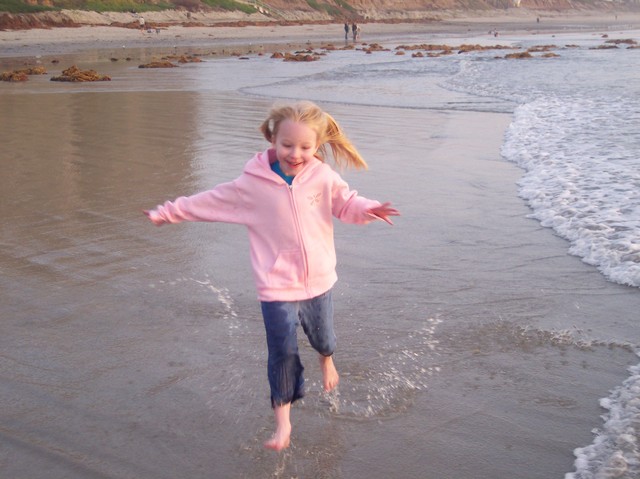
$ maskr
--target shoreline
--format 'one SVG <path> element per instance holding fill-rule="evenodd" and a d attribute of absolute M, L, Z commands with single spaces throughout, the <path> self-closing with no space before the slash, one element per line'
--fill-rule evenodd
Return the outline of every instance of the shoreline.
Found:
<path fill-rule="evenodd" d="M 76 55 L 81 62 L 84 58 L 101 61 L 109 61 L 117 51 L 119 57 L 126 51 L 145 50 L 142 56 L 192 53 L 199 55 L 209 54 L 226 56 L 273 52 L 283 48 L 294 50 L 313 44 L 332 43 L 338 45 L 345 41 L 341 23 L 313 23 L 290 25 L 266 23 L 261 25 L 233 26 L 195 26 L 171 25 L 157 29 L 144 31 L 120 26 L 86 25 L 78 27 L 57 27 L 49 29 L 11 30 L 0 31 L 0 66 L 2 70 L 43 62 L 63 55 Z M 415 36 L 450 35 L 456 37 L 480 37 L 493 30 L 505 34 L 541 34 L 548 35 L 575 31 L 605 34 L 611 32 L 640 28 L 640 13 L 630 12 L 615 13 L 611 12 L 568 13 L 525 11 L 492 13 L 482 15 L 459 12 L 446 12 L 440 20 L 429 20 L 398 23 L 362 23 L 362 35 L 357 44 L 392 42 Z M 493 42 L 500 41 L 498 36 Z"/>
<path fill-rule="evenodd" d="M 136 30 L 131 39 L 144 39 L 140 48 L 118 46 L 124 28 L 86 27 L 87 39 L 76 29 L 44 31 L 60 42 L 54 48 L 102 67 L 128 71 L 116 84 L 65 86 L 37 77 L 32 85 L 0 84 L 0 95 L 9 113 L 0 132 L 7 159 L 1 198 L 10 207 L 4 240 L 4 338 L 8 384 L 3 417 L 10 441 L 0 459 L 10 477 L 86 479 L 87 475 L 148 478 L 191 477 L 298 477 L 375 478 L 392 477 L 471 477 L 482 479 L 528 475 L 530 479 L 561 477 L 574 469 L 574 449 L 593 442 L 593 429 L 602 427 L 600 400 L 625 381 L 637 358 L 618 338 L 634 337 L 638 291 L 609 282 L 592 267 L 567 254 L 567 242 L 538 223 L 516 191 L 521 168 L 499 156 L 510 113 L 421 109 L 340 103 L 335 90 L 317 88 L 324 61 L 309 65 L 281 65 L 266 69 L 259 85 L 283 85 L 302 71 L 313 76 L 294 92 L 320 91 L 320 103 L 335 101 L 330 109 L 368 161 L 371 170 L 344 178 L 370 197 L 392 200 L 404 213 L 393 230 L 375 224 L 361 230 L 336 228 L 341 278 L 336 286 L 341 392 L 328 406 L 309 348 L 301 347 L 308 379 L 308 397 L 295 407 L 293 446 L 284 456 L 264 452 L 262 442 L 273 429 L 264 364 L 264 330 L 250 277 L 245 230 L 234 226 L 193 225 L 160 230 L 146 223 L 140 210 L 165 198 L 200 190 L 235 177 L 244 157 L 264 142 L 256 128 L 274 95 L 251 91 L 256 70 L 252 62 L 228 61 L 200 65 L 198 92 L 173 79 L 176 88 L 155 88 L 164 76 L 191 77 L 188 69 L 152 74 L 108 62 L 113 51 L 132 56 L 171 47 L 160 42 L 179 38 L 186 49 L 292 48 L 293 42 L 344 41 L 338 24 L 336 30 L 309 26 L 270 29 L 242 27 L 202 31 L 204 38 L 176 27 L 148 37 Z M 465 18 L 449 23 L 364 28 L 362 43 L 410 40 L 496 44 L 531 38 L 551 43 L 551 26 L 537 37 L 521 21 L 509 31 L 507 24 Z M 419 86 L 441 99 L 440 78 Z M 599 38 L 603 29 L 576 24 L 575 28 Z M 354 76 L 357 89 L 371 84 L 369 76 Z M 565 33 L 566 20 L 558 19 L 552 28 Z M 39 54 L 50 44 L 34 42 L 32 49 Z M 498 25 L 498 39 L 487 33 Z"/>

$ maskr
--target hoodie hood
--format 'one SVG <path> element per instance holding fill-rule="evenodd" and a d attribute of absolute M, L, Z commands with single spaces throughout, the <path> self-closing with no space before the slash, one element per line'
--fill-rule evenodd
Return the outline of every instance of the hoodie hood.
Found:
<path fill-rule="evenodd" d="M 279 183 L 285 182 L 280 176 L 271 169 L 271 164 L 277 160 L 275 149 L 270 148 L 255 154 L 253 158 L 246 163 L 243 173 L 262 178 Z M 295 182 L 304 181 L 307 176 L 311 175 L 316 168 L 324 163 L 315 157 L 313 160 L 308 162 L 300 172 L 295 177 Z"/>

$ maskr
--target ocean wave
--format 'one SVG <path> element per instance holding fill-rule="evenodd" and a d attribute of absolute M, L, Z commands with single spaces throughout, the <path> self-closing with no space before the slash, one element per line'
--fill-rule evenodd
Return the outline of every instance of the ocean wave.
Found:
<path fill-rule="evenodd" d="M 609 397 L 601 399 L 600 405 L 608 411 L 604 417 L 605 421 L 601 429 L 595 431 L 595 440 L 591 445 L 576 449 L 574 453 L 576 457 L 575 464 L 576 471 L 565 475 L 565 479 L 632 479 L 640 476 L 640 451 L 638 442 L 640 419 L 640 364 L 629 368 L 630 376 L 621 386 L 613 390 Z"/>

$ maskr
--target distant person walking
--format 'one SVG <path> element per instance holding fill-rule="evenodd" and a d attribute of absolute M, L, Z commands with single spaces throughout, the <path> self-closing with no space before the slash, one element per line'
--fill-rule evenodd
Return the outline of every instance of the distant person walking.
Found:
<path fill-rule="evenodd" d="M 353 23 L 351 27 L 352 29 L 353 40 L 355 41 L 357 40 L 359 28 L 357 24 L 355 23 Z"/>
<path fill-rule="evenodd" d="M 348 40 L 348 37 L 350 29 L 349 24 L 345 22 L 344 25 L 345 36 L 345 40 Z"/>

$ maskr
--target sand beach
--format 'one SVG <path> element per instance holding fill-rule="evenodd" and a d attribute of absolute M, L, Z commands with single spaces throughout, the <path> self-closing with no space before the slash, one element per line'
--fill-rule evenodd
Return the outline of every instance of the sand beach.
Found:
<path fill-rule="evenodd" d="M 214 22 L 206 26 L 186 26 L 181 15 L 175 14 L 175 25 L 165 23 L 172 18 L 160 17 L 164 25 L 157 30 L 141 31 L 136 29 L 86 24 L 81 27 L 0 31 L 0 58 L 5 68 L 16 62 L 28 63 L 36 58 L 82 53 L 104 59 L 131 56 L 129 50 L 153 50 L 159 53 L 191 51 L 205 54 L 212 53 L 220 55 L 253 53 L 287 47 L 295 49 L 314 43 L 341 43 L 344 34 L 342 24 L 333 23 L 286 25 L 267 23 L 240 27 L 220 26 Z M 640 23 L 640 13 L 628 12 L 580 12 L 576 13 L 528 11 L 513 9 L 506 13 L 487 12 L 472 14 L 461 12 L 440 12 L 434 16 L 437 20 L 427 20 L 408 23 L 362 23 L 361 42 L 393 41 L 411 35 L 445 34 L 479 36 L 489 32 L 543 34 L 573 31 L 598 32 L 605 34 L 611 30 L 636 28 Z M 135 17 L 130 15 L 129 21 L 135 21 Z M 124 23 L 125 18 L 117 18 Z M 153 25 L 153 16 L 149 24 Z"/>
<path fill-rule="evenodd" d="M 2 207 L 0 267 L 0 476 L 10 478 L 297 478 L 560 479 L 575 470 L 575 449 L 593 443 L 595 430 L 603 427 L 601 400 L 630 377 L 627 369 L 637 363 L 639 289 L 610 282 L 597 269 L 568 253 L 568 242 L 529 216 L 532 211 L 517 193 L 523 170 L 500 155 L 513 112 L 474 104 L 470 94 L 446 89 L 439 82 L 447 68 L 422 78 L 412 91 L 392 91 L 408 75 L 396 73 L 395 46 L 410 43 L 480 44 L 557 43 L 583 38 L 638 36 L 640 14 L 519 12 L 488 16 L 449 13 L 439 21 L 419 23 L 366 23 L 356 47 L 307 64 L 270 59 L 271 52 L 345 45 L 342 24 L 164 27 L 158 32 L 106 26 L 0 31 L 0 71 L 43 64 L 49 73 L 20 83 L 0 82 L 0 203 Z M 278 455 L 261 447 L 271 431 L 264 330 L 251 278 L 246 231 L 236 226 L 199 224 L 155 228 L 146 221 L 141 210 L 234 178 L 253 153 L 267 146 L 256 130 L 274 99 L 302 97 L 309 94 L 336 117 L 370 164 L 367 172 L 345 172 L 345 179 L 364 196 L 393 202 L 403 214 L 394 225 L 335 226 L 340 279 L 334 291 L 341 385 L 337 394 L 323 395 L 317 361 L 301 338 L 308 396 L 293 408 L 292 448 Z M 72 65 L 109 75 L 112 81 L 81 84 L 50 82 L 49 77 Z M 204 61 L 170 69 L 138 69 L 138 64 L 173 55 L 194 54 Z M 353 75 L 354 64 L 380 70 L 379 83 Z M 599 477 L 634 477 L 630 466 L 628 473 L 607 469 Z M 362 49 L 375 42 L 390 50 L 367 55 Z M 381 98 L 394 93 L 404 106 L 385 104 Z M 410 104 L 422 91 L 427 108 Z M 348 76 L 352 90 L 337 89 Z"/>

